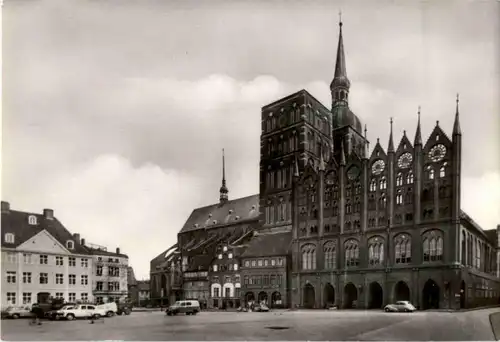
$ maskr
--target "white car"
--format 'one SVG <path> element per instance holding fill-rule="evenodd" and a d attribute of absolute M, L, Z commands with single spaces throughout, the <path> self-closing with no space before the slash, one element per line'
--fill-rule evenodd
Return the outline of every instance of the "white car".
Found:
<path fill-rule="evenodd" d="M 68 305 L 63 307 L 59 310 L 57 310 L 57 315 L 68 320 L 73 320 L 77 318 L 87 318 L 92 316 L 97 317 L 106 316 L 106 309 L 99 308 L 94 305 L 82 304 L 77 305 Z"/>
<path fill-rule="evenodd" d="M 416 311 L 416 308 L 408 301 L 398 301 L 394 304 L 389 304 L 385 306 L 384 310 L 387 312 L 412 312 Z"/>

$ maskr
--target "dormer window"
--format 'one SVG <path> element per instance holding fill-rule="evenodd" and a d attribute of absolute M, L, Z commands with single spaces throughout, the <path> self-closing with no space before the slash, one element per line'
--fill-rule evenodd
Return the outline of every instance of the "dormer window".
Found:
<path fill-rule="evenodd" d="M 7 243 L 11 243 L 12 245 L 15 241 L 15 239 L 14 234 L 10 233 L 6 233 L 5 236 L 5 242 Z"/>
<path fill-rule="evenodd" d="M 37 220 L 36 216 L 32 215 L 31 214 L 28 218 L 28 223 L 31 225 L 37 225 Z"/>
<path fill-rule="evenodd" d="M 74 249 L 74 242 L 70 240 L 69 239 L 66 243 L 66 247 L 69 249 Z"/>
<path fill-rule="evenodd" d="M 219 254 L 218 257 L 218 259 L 222 259 L 222 254 Z"/>
<path fill-rule="evenodd" d="M 229 259 L 232 259 L 233 258 L 233 254 L 231 253 L 229 253 L 228 256 Z"/>
<path fill-rule="evenodd" d="M 226 252 L 228 248 L 226 247 L 228 246 L 224 246 L 223 249 L 224 252 Z"/>
<path fill-rule="evenodd" d="M 213 265 L 213 271 L 216 272 L 218 271 L 218 266 L 217 265 Z"/>

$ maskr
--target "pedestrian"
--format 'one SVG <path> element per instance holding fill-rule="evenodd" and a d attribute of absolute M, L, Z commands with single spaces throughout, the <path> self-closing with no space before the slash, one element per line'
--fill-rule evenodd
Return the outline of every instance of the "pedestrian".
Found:
<path fill-rule="evenodd" d="M 33 316 L 33 320 L 31 321 L 31 325 L 42 325 L 41 318 L 43 318 L 43 314 L 44 314 L 43 310 L 40 306 L 39 303 L 34 303 L 32 306 L 31 312 Z"/>

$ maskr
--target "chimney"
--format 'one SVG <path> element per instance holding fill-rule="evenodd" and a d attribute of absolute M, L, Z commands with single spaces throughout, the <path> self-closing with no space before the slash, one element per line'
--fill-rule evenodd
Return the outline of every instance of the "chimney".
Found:
<path fill-rule="evenodd" d="M 84 246 L 85 246 L 85 240 L 83 237 L 81 240 L 81 245 Z"/>
<path fill-rule="evenodd" d="M 116 254 L 120 254 L 120 248 L 117 247 L 116 250 Z"/>
<path fill-rule="evenodd" d="M 43 214 L 46 219 L 53 220 L 54 218 L 54 213 L 53 209 L 44 209 L 43 212 Z"/>
<path fill-rule="evenodd" d="M 73 233 L 73 238 L 77 244 L 80 242 L 80 234 L 76 233 L 74 235 Z"/>
<path fill-rule="evenodd" d="M 1 212 L 4 213 L 8 213 L 10 210 L 10 203 L 5 201 L 1 201 Z"/>

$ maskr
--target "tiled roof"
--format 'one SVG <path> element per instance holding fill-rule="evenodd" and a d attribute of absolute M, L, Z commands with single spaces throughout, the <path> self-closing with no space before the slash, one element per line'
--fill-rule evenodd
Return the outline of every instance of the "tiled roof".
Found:
<path fill-rule="evenodd" d="M 42 214 L 32 213 L 13 210 L 9 210 L 8 212 L 2 212 L 1 218 L 2 236 L 2 247 L 11 248 L 15 248 L 17 247 L 42 231 L 45 230 L 60 243 L 66 247 L 66 241 L 70 240 L 74 242 L 74 249 L 70 250 L 70 252 L 78 254 L 89 254 L 86 248 L 80 245 L 80 241 L 77 241 L 74 237 L 63 225 L 57 218 L 49 219 L 45 218 Z M 5 242 L 5 233 L 13 233 L 15 238 L 13 244 Z M 28 217 L 30 216 L 35 216 L 37 221 L 36 225 L 29 224 Z"/>
<path fill-rule="evenodd" d="M 194 256 L 187 269 L 187 271 L 191 272 L 201 270 L 207 270 L 211 263 L 214 258 L 214 254 L 200 254 L 202 255 L 198 255 Z"/>
<path fill-rule="evenodd" d="M 181 233 L 206 228 L 210 228 L 247 220 L 258 219 L 259 215 L 259 194 L 232 200 L 222 204 L 219 203 L 195 209 L 191 214 L 184 225 L 180 232 Z"/>
<path fill-rule="evenodd" d="M 87 248 L 88 254 L 95 255 L 104 256 L 108 256 L 121 257 L 128 258 L 128 256 L 126 254 L 111 252 L 105 250 L 93 248 L 86 246 L 85 247 L 86 250 Z"/>
<path fill-rule="evenodd" d="M 248 247 L 242 255 L 242 257 L 276 256 L 285 255 L 289 253 L 291 242 L 291 232 L 280 232 L 278 233 L 274 233 L 256 234 L 253 238 L 249 243 Z"/>
<path fill-rule="evenodd" d="M 137 284 L 137 282 L 133 268 L 130 266 L 128 266 L 127 269 L 127 282 L 128 286 L 136 286 Z"/>

